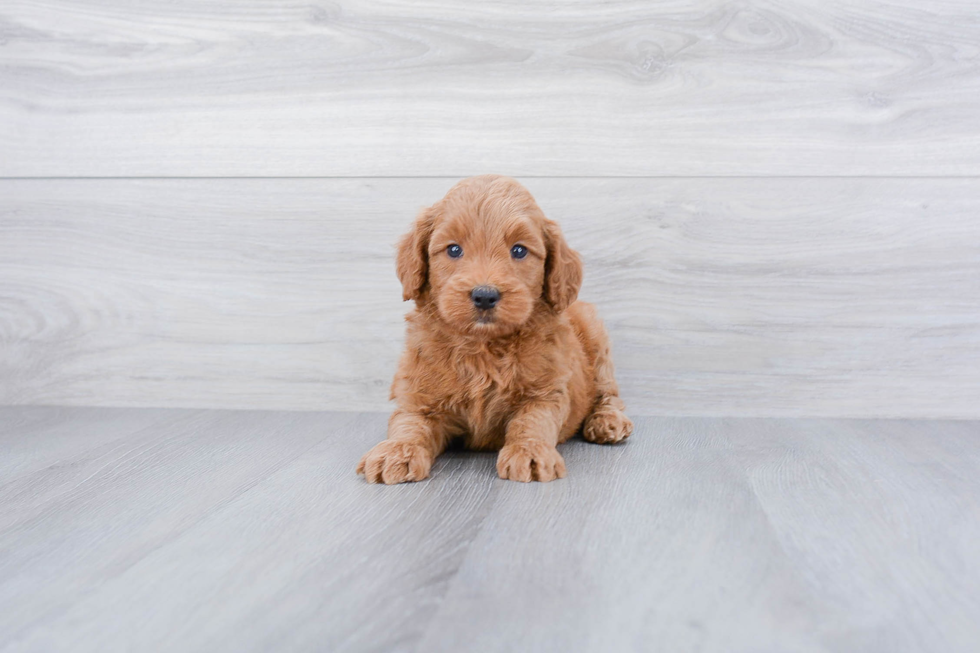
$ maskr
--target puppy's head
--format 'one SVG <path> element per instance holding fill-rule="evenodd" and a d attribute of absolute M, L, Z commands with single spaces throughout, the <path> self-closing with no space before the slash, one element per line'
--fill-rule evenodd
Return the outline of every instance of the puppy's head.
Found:
<path fill-rule="evenodd" d="M 424 304 L 432 302 L 440 319 L 459 332 L 491 338 L 511 333 L 527 322 L 536 311 L 548 310 L 559 313 L 575 301 L 582 280 L 582 267 L 578 255 L 568 247 L 557 224 L 546 218 L 528 191 L 516 181 L 506 177 L 487 175 L 466 179 L 454 186 L 441 201 L 421 212 L 411 231 L 398 244 L 397 272 L 403 286 L 403 297 Z"/>

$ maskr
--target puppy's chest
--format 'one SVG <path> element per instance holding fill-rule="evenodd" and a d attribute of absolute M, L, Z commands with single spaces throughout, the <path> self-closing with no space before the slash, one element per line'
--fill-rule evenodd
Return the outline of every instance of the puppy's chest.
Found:
<path fill-rule="evenodd" d="M 519 360 L 513 357 L 497 357 L 485 355 L 462 357 L 453 362 L 448 379 L 449 394 L 444 398 L 447 409 L 463 422 L 470 434 L 480 440 L 501 436 L 506 423 L 519 406 L 526 392 L 528 380 L 522 370 Z"/>

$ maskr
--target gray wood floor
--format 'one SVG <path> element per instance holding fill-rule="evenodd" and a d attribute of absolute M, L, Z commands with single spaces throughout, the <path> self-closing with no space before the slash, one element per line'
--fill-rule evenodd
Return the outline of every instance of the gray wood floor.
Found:
<path fill-rule="evenodd" d="M 494 455 L 452 451 L 438 462 L 430 481 L 397 487 L 369 486 L 352 473 L 361 452 L 384 435 L 385 414 L 30 407 L 0 407 L 0 651 L 240 651 L 244 650 L 547 651 L 976 651 L 980 629 L 980 423 L 964 421 L 678 418 L 637 418 L 637 434 L 624 446 L 602 447 L 575 440 L 562 446 L 570 477 L 551 484 L 515 484 L 494 478 Z"/>

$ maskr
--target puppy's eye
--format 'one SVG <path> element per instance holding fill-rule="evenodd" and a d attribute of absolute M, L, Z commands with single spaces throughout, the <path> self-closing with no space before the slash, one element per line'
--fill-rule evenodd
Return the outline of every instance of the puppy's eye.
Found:
<path fill-rule="evenodd" d="M 518 259 L 522 259 L 526 256 L 528 252 L 527 248 L 521 245 L 514 245 L 511 249 L 511 254 L 513 258 Z"/>
<path fill-rule="evenodd" d="M 452 244 L 447 247 L 447 253 L 449 257 L 454 258 L 458 258 L 462 256 L 463 252 L 462 248 L 457 244 Z"/>

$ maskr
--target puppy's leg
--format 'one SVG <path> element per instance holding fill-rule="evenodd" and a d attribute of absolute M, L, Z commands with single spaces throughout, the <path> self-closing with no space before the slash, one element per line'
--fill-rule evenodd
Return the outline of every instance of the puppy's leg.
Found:
<path fill-rule="evenodd" d="M 392 484 L 422 480 L 428 477 L 433 460 L 445 449 L 449 439 L 443 420 L 418 413 L 397 409 L 389 420 L 388 439 L 376 445 L 362 458 L 357 467 L 357 474 L 364 474 L 366 482 Z"/>
<path fill-rule="evenodd" d="M 535 480 L 545 482 L 566 476 L 565 462 L 556 448 L 560 429 L 568 410 L 568 403 L 563 394 L 561 398 L 531 402 L 522 407 L 508 425 L 505 437 L 505 443 L 498 455 L 497 470 L 500 478 L 524 482 Z"/>
<path fill-rule="evenodd" d="M 618 386 L 615 378 L 609 338 L 604 326 L 592 309 L 591 315 L 583 316 L 588 322 L 587 326 L 583 331 L 591 341 L 589 345 L 594 355 L 593 369 L 596 388 L 596 399 L 591 414 L 586 418 L 583 429 L 583 438 L 591 442 L 605 444 L 620 442 L 630 436 L 633 430 L 633 422 L 624 414 L 625 405 L 619 396 Z"/>

